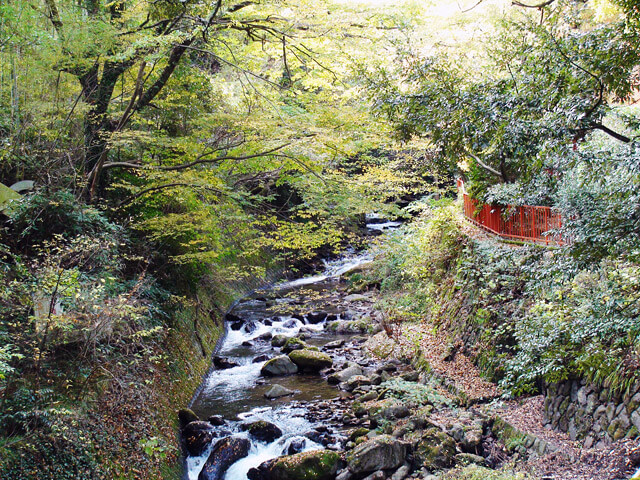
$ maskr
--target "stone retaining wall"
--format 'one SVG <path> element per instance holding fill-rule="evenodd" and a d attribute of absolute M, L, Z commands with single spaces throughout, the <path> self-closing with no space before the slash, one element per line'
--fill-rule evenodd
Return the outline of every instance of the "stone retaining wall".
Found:
<path fill-rule="evenodd" d="M 545 385 L 544 416 L 544 424 L 556 430 L 568 433 L 572 440 L 585 439 L 584 447 L 588 448 L 597 443 L 603 444 L 623 438 L 640 438 L 640 383 L 630 390 L 629 394 L 622 395 L 618 394 L 612 395 L 608 389 L 603 387 L 596 388 L 582 380 L 570 380 L 558 383 Z"/>

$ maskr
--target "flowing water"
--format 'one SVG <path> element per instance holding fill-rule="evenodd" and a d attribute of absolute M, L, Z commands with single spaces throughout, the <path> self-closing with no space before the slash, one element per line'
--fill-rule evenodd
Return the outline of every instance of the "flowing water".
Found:
<path fill-rule="evenodd" d="M 199 417 L 206 419 L 213 415 L 223 416 L 227 423 L 217 428 L 216 437 L 235 436 L 249 438 L 240 428 L 241 424 L 263 419 L 278 426 L 284 435 L 270 444 L 253 440 L 249 455 L 232 465 L 225 474 L 225 480 L 245 480 L 249 469 L 273 458 L 290 453 L 326 448 L 311 439 L 309 433 L 320 424 L 309 415 L 307 404 L 341 396 L 340 391 L 318 375 L 297 374 L 285 377 L 262 377 L 259 372 L 266 361 L 265 356 L 272 357 L 276 355 L 269 336 L 281 334 L 291 337 L 304 333 L 307 344 L 321 346 L 342 337 L 326 330 L 326 321 L 315 324 L 309 322 L 306 315 L 298 313 L 313 311 L 318 295 L 334 291 L 341 275 L 372 260 L 367 254 L 351 254 L 339 260 L 325 263 L 325 269 L 321 274 L 283 283 L 245 299 L 237 304 L 231 312 L 242 320 L 228 322 L 227 335 L 217 355 L 238 366 L 211 371 L 194 400 L 192 408 Z M 187 458 L 187 475 L 190 480 L 196 480 L 209 454 L 210 449 L 201 456 Z M 278 384 L 297 392 L 294 396 L 271 400 L 265 399 L 264 394 L 272 384 Z M 340 319 L 342 312 L 333 310 L 325 302 L 322 306 L 323 312 L 330 314 L 330 319 Z M 334 364 L 345 363 L 339 352 L 333 352 Z"/>

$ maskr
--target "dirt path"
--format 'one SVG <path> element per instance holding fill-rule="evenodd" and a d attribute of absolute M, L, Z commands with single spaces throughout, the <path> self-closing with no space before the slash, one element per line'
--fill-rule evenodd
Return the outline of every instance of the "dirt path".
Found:
<path fill-rule="evenodd" d="M 426 324 L 403 325 L 402 332 L 392 340 L 380 334 L 368 342 L 370 351 L 375 354 L 382 353 L 393 357 L 414 359 L 418 356 L 427 361 L 432 372 L 446 384 L 454 387 L 453 391 L 462 392 L 467 402 L 474 405 L 469 408 L 459 408 L 434 412 L 431 419 L 442 425 L 450 425 L 461 422 L 466 415 L 484 414 L 499 417 L 525 435 L 531 435 L 550 445 L 552 452 L 539 455 L 534 453 L 517 458 L 515 469 L 527 473 L 534 479 L 557 480 L 608 480 L 629 479 L 640 464 L 640 446 L 637 440 L 620 440 L 605 447 L 585 449 L 581 441 L 572 441 L 567 434 L 550 430 L 543 425 L 543 396 L 538 396 L 506 401 L 499 400 L 501 393 L 498 386 L 484 379 L 470 358 L 459 352 L 451 356 L 451 346 L 446 338 L 433 332 Z"/>

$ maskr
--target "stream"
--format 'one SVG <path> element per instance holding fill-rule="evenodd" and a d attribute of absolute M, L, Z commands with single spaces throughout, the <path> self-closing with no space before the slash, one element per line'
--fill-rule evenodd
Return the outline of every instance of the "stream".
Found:
<path fill-rule="evenodd" d="M 270 459 L 283 455 L 327 448 L 336 450 L 345 439 L 338 430 L 347 404 L 347 393 L 328 383 L 325 375 L 317 373 L 301 373 L 285 376 L 265 376 L 260 372 L 268 359 L 281 355 L 280 348 L 272 346 L 273 336 L 299 337 L 308 345 L 330 354 L 336 368 L 357 364 L 363 368 L 373 368 L 374 363 L 361 352 L 361 345 L 367 339 L 355 333 L 343 331 L 335 326 L 360 318 L 367 308 L 358 305 L 345 307 L 346 292 L 339 288 L 341 275 L 372 261 L 369 254 L 351 253 L 337 260 L 325 262 L 324 271 L 315 275 L 286 282 L 259 291 L 237 303 L 226 317 L 226 336 L 214 360 L 214 367 L 193 400 L 191 408 L 200 419 L 208 419 L 215 425 L 211 444 L 198 456 L 186 456 L 186 478 L 193 480 L 208 478 L 201 472 L 216 442 L 222 438 L 246 439 L 251 442 L 248 455 L 229 466 L 222 478 L 226 480 L 245 480 L 249 470 Z M 276 425 L 283 435 L 272 441 L 260 441 L 243 430 L 243 426 L 258 421 L 265 421 Z M 266 398 L 265 393 L 276 384 L 291 390 L 295 394 L 273 399 Z M 373 234 L 397 227 L 399 223 L 378 221 L 367 226 Z"/>

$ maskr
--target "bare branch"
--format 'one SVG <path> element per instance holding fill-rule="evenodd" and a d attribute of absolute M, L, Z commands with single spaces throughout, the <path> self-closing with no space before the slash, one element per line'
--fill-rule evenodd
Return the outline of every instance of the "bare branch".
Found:
<path fill-rule="evenodd" d="M 624 143 L 631 143 L 632 139 L 611 129 L 607 127 L 601 123 L 594 123 L 590 125 L 592 129 L 596 129 L 602 131 L 612 137 Z"/>
<path fill-rule="evenodd" d="M 134 108 L 134 112 L 136 112 L 147 106 L 163 88 L 177 67 L 182 57 L 189 46 L 195 41 L 195 37 L 191 37 L 174 46 L 171 50 L 167 64 L 154 84 L 149 87 L 145 93 L 141 95 Z"/>
<path fill-rule="evenodd" d="M 60 18 L 59 13 L 55 0 L 45 0 L 45 4 L 47 7 L 49 15 L 48 16 L 51 22 L 59 35 L 63 34 L 62 33 L 63 24 Z"/>
<path fill-rule="evenodd" d="M 182 182 L 175 182 L 173 183 L 165 184 L 147 188 L 142 190 L 131 196 L 125 199 L 118 204 L 118 209 L 130 203 L 144 195 L 153 192 L 167 189 L 171 188 L 182 187 L 180 186 L 196 188 L 197 187 L 216 192 L 216 193 L 221 194 L 221 191 L 207 185 L 202 185 L 190 183 Z"/>
<path fill-rule="evenodd" d="M 204 158 L 214 152 L 209 152 L 200 156 L 194 161 L 183 164 L 172 166 L 154 166 L 138 164 L 126 162 L 116 162 L 108 163 L 103 165 L 103 170 L 114 168 L 139 169 L 148 170 L 171 171 L 175 171 L 184 170 L 195 166 L 201 164 L 213 163 L 225 160 L 246 160 L 254 158 L 258 158 L 264 156 L 274 156 L 274 153 L 290 145 L 290 143 L 287 143 L 266 151 L 255 154 L 243 156 L 227 156 L 212 158 Z"/>
<path fill-rule="evenodd" d="M 120 131 L 125 124 L 126 124 L 130 117 L 137 98 L 142 94 L 143 85 L 144 77 L 144 73 L 146 66 L 146 62 L 142 61 L 139 69 L 134 90 L 131 97 L 130 101 L 117 126 L 115 131 Z"/>
<path fill-rule="evenodd" d="M 525 4 L 517 0 L 512 0 L 512 5 L 515 6 L 526 8 L 540 9 L 550 5 L 556 1 L 554 0 L 547 0 L 542 2 L 538 4 L 531 5 L 527 4 Z"/>
<path fill-rule="evenodd" d="M 499 177 L 504 181 L 506 181 L 506 180 L 501 172 L 484 163 L 479 157 L 472 153 L 468 151 L 464 152 L 469 156 L 474 160 L 475 160 L 478 165 L 487 171 Z"/>
<path fill-rule="evenodd" d="M 468 8 L 464 9 L 460 8 L 460 6 L 458 5 L 461 11 L 461 13 L 466 13 L 474 9 L 480 5 L 485 0 L 478 0 L 474 5 Z"/>

